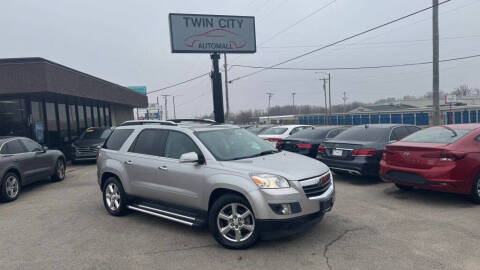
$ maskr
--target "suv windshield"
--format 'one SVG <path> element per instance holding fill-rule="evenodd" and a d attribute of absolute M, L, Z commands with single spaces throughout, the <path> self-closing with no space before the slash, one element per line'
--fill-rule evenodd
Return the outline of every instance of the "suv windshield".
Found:
<path fill-rule="evenodd" d="M 111 129 L 110 128 L 104 129 L 106 128 L 90 128 L 86 130 L 81 134 L 80 139 L 84 140 L 95 139 L 105 139 L 110 135 L 111 131 Z"/>
<path fill-rule="evenodd" d="M 370 126 L 366 128 L 365 126 L 358 126 L 347 129 L 334 138 L 334 140 L 344 140 L 348 141 L 352 140 L 361 141 L 374 142 L 379 141 L 384 138 L 386 138 L 387 134 L 391 129 L 380 127 L 376 127 Z"/>
<path fill-rule="evenodd" d="M 222 161 L 235 160 L 248 158 L 270 154 L 277 152 L 271 145 L 255 135 L 243 129 L 237 128 L 233 129 L 226 129 L 207 131 L 201 131 L 195 132 L 195 134 L 215 157 L 217 160 Z"/>
<path fill-rule="evenodd" d="M 401 141 L 406 142 L 430 143 L 452 143 L 458 140 L 468 134 L 472 130 L 458 129 L 453 129 L 445 127 L 435 127 L 419 131 L 408 136 Z"/>
<path fill-rule="evenodd" d="M 262 135 L 280 135 L 286 132 L 289 129 L 285 128 L 274 127 L 270 128 L 269 128 L 259 133 Z"/>

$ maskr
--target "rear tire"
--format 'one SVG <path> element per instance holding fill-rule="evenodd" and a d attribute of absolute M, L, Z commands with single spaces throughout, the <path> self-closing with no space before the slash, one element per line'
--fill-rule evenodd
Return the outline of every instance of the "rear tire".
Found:
<path fill-rule="evenodd" d="M 480 175 L 479 175 L 474 179 L 472 189 L 472 193 L 470 196 L 470 197 L 473 203 L 480 204 Z"/>
<path fill-rule="evenodd" d="M 114 216 L 122 216 L 127 213 L 127 209 L 126 205 L 127 205 L 126 195 L 122 185 L 118 179 L 114 177 L 110 177 L 106 179 L 102 190 L 103 192 L 103 199 L 104 205 L 108 213 Z"/>
<path fill-rule="evenodd" d="M 56 162 L 54 175 L 52 177 L 52 181 L 56 182 L 64 180 L 65 176 L 66 168 L 65 161 L 61 158 L 59 158 Z"/>
<path fill-rule="evenodd" d="M 403 185 L 399 184 L 395 184 L 395 185 L 399 190 L 406 191 L 411 191 L 415 188 L 412 186 Z"/>
<path fill-rule="evenodd" d="M 9 202 L 13 201 L 17 199 L 20 193 L 21 187 L 21 183 L 20 178 L 17 174 L 12 172 L 7 172 L 4 176 L 0 185 L 0 201 L 5 202 Z"/>
<path fill-rule="evenodd" d="M 244 197 L 234 194 L 226 194 L 217 199 L 212 206 L 209 212 L 209 230 L 219 244 L 230 249 L 245 249 L 254 245 L 259 239 L 258 225 L 256 227 L 256 220 L 249 202 Z"/>

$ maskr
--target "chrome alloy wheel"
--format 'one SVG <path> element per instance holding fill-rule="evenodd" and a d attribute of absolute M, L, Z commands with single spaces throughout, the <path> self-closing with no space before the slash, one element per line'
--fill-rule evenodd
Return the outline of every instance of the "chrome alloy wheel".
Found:
<path fill-rule="evenodd" d="M 64 162 L 60 161 L 58 161 L 57 168 L 57 175 L 59 179 L 63 179 L 65 176 L 65 167 Z"/>
<path fill-rule="evenodd" d="M 241 242 L 246 240 L 253 234 L 255 227 L 255 219 L 251 211 L 247 207 L 242 204 L 238 203 L 231 203 L 224 206 L 219 212 L 217 219 L 217 226 L 220 233 L 224 238 L 230 241 L 235 242 Z"/>
<path fill-rule="evenodd" d="M 119 208 L 120 204 L 120 193 L 118 188 L 116 184 L 114 183 L 110 183 L 106 188 L 105 194 L 105 198 L 107 205 L 112 211 L 116 211 Z"/>
<path fill-rule="evenodd" d="M 16 197 L 18 195 L 19 189 L 19 184 L 18 179 L 16 176 L 10 175 L 6 180 L 6 192 L 8 196 L 12 199 Z"/>

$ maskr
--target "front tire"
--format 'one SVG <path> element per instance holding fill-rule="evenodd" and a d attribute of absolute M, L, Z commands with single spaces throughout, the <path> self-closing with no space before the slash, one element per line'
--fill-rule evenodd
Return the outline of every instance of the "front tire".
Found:
<path fill-rule="evenodd" d="M 212 234 L 218 243 L 227 248 L 232 249 L 245 249 L 250 247 L 258 241 L 259 237 L 259 233 L 256 224 L 256 220 L 251 207 L 247 200 L 243 197 L 233 194 L 228 194 L 220 197 L 212 206 L 209 213 L 209 229 Z"/>
<path fill-rule="evenodd" d="M 18 197 L 20 193 L 21 185 L 19 176 L 15 173 L 11 172 L 7 172 L 4 176 L 0 185 L 0 201 L 6 202 L 10 202 L 16 200 Z"/>
<path fill-rule="evenodd" d="M 480 175 L 478 176 L 477 176 L 473 182 L 472 191 L 472 193 L 470 197 L 473 202 L 479 204 L 480 204 Z"/>
<path fill-rule="evenodd" d="M 114 216 L 120 216 L 125 215 L 127 211 L 126 204 L 127 204 L 126 195 L 122 186 L 119 180 L 114 177 L 109 177 L 105 182 L 103 188 L 103 197 L 104 205 L 108 213 Z"/>
<path fill-rule="evenodd" d="M 52 175 L 52 179 L 55 183 L 56 182 L 64 180 L 65 176 L 66 168 L 65 161 L 61 158 L 59 158 L 56 163 L 55 167 L 55 171 L 53 177 Z"/>

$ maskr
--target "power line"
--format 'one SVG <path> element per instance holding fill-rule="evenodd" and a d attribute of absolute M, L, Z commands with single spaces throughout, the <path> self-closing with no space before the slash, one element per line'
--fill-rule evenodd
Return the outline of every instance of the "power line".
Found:
<path fill-rule="evenodd" d="M 195 80 L 201 78 L 210 74 L 210 72 L 208 72 L 186 80 L 178 83 L 173 84 L 169 86 L 164 87 L 159 89 L 148 92 L 147 94 L 150 94 L 161 91 L 178 86 Z"/>
<path fill-rule="evenodd" d="M 337 67 L 315 68 L 311 68 L 289 67 L 276 67 L 260 66 L 238 65 L 232 65 L 232 67 L 250 68 L 254 69 L 271 70 L 286 70 L 309 71 L 314 71 L 349 70 L 373 69 L 387 68 L 402 67 L 423 65 L 430 64 L 434 63 L 431 61 L 426 61 L 424 62 L 418 62 L 398 64 L 387 65 L 369 66 L 345 67 Z M 480 57 L 480 54 L 467 56 L 454 58 L 440 60 L 439 62 L 450 62 L 463 60 Z"/>
<path fill-rule="evenodd" d="M 276 64 L 269 66 L 268 68 L 273 68 L 278 66 L 295 60 L 306 56 L 327 48 L 334 46 L 338 44 L 357 37 L 397 22 L 413 16 L 431 9 L 434 7 L 434 5 L 416 11 L 396 19 L 361 32 L 350 36 L 340 40 L 321 47 L 307 52 L 297 56 L 288 59 Z M 241 79 L 255 75 L 263 71 L 268 70 L 265 68 L 258 71 L 253 72 L 236 78 L 229 81 L 230 83 Z M 453 0 L 445 0 L 436 5 L 437 6 L 447 3 Z"/>

